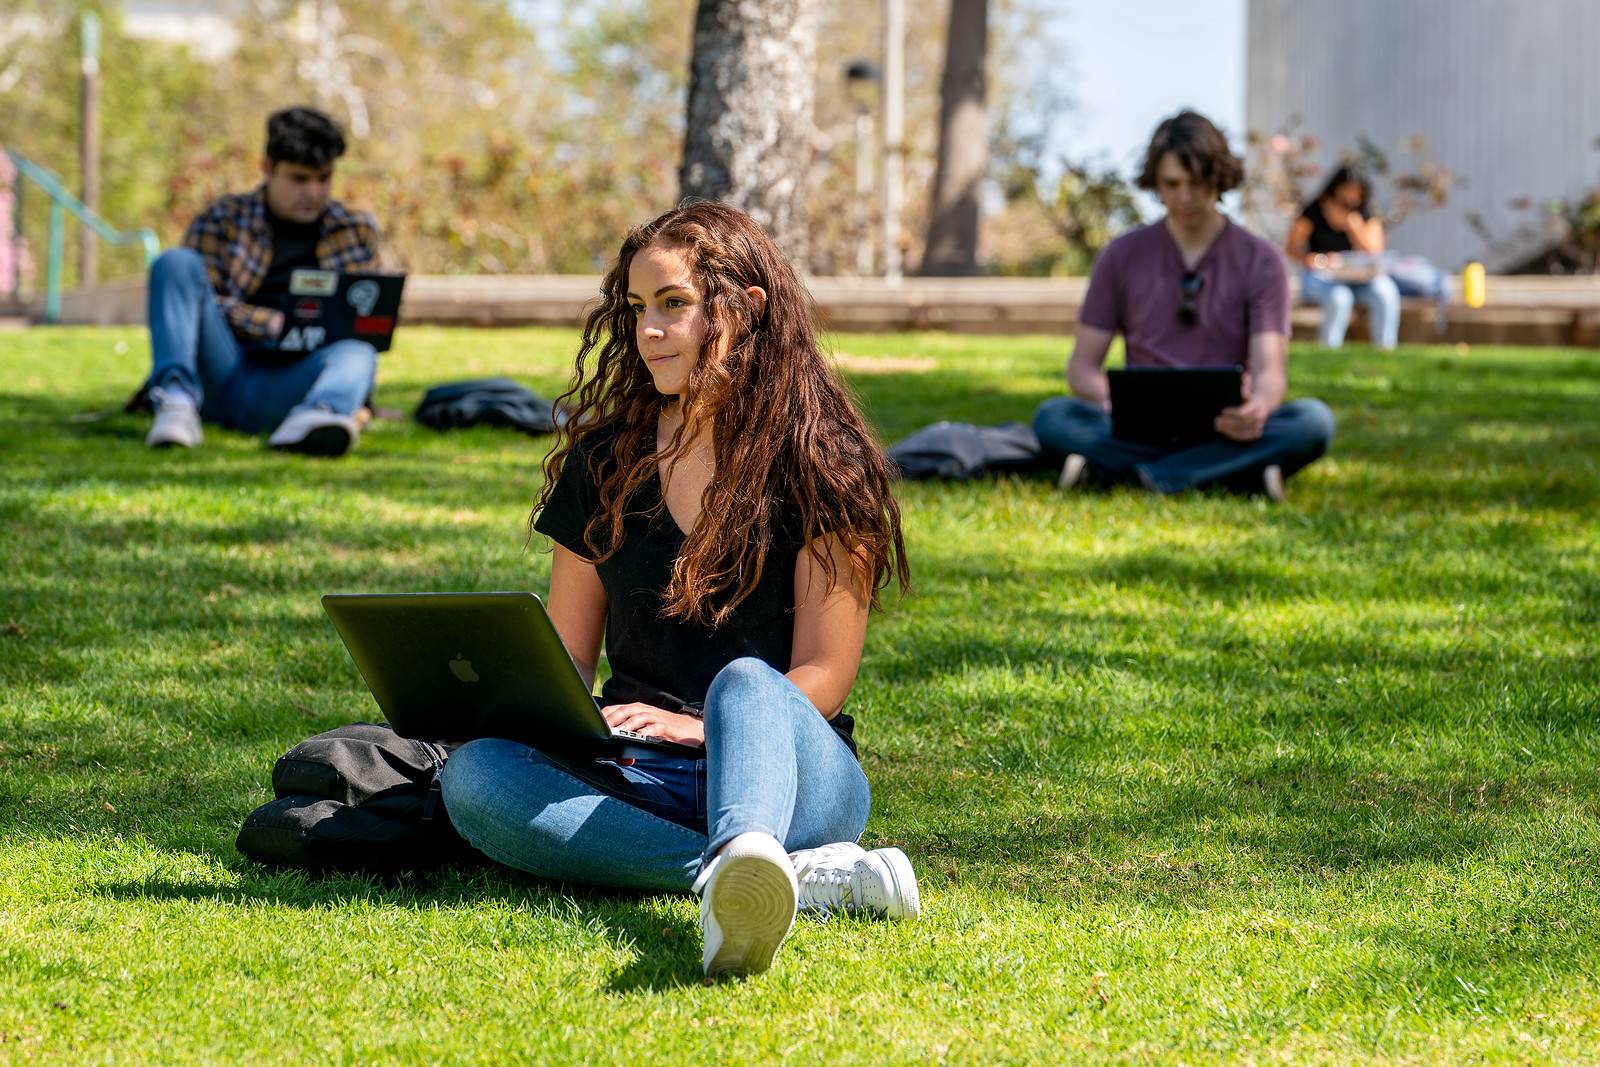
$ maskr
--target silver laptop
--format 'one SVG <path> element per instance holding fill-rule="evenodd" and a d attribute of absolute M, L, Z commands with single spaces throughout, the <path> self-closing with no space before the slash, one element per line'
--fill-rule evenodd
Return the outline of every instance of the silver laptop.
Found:
<path fill-rule="evenodd" d="M 554 754 L 606 758 L 649 756 L 704 757 L 704 749 L 610 728 L 600 712 L 600 705 L 582 679 L 539 598 L 530 592 L 478 593 L 327 594 L 320 600 L 388 723 L 402 736 L 431 740 L 465 741 L 486 737 L 508 738 Z"/>

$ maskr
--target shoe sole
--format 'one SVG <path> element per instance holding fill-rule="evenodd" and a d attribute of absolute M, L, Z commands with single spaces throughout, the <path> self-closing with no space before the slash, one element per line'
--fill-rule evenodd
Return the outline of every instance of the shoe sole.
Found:
<path fill-rule="evenodd" d="M 884 914 L 884 918 L 898 920 L 914 920 L 920 917 L 920 895 L 914 870 L 907 856 L 897 846 L 873 850 L 861 863 L 877 878 L 884 899 L 891 902 Z"/>
<path fill-rule="evenodd" d="M 797 906 L 795 887 L 788 870 L 763 856 L 726 856 L 709 889 L 709 907 L 722 933 L 722 945 L 704 969 L 708 978 L 723 974 L 754 974 L 770 969 L 779 947 L 793 925 Z"/>
<path fill-rule="evenodd" d="M 1075 454 L 1065 459 L 1057 484 L 1058 489 L 1065 490 L 1072 489 L 1084 481 L 1087 468 L 1087 459 L 1079 455 Z"/>
<path fill-rule="evenodd" d="M 351 448 L 352 436 L 346 428 L 339 426 L 327 425 L 313 428 L 297 441 L 280 443 L 272 446 L 276 450 L 321 456 L 341 456 Z"/>

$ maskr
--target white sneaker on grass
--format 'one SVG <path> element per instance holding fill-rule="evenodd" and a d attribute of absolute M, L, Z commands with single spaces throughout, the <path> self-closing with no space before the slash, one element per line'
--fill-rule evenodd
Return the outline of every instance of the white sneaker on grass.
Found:
<path fill-rule="evenodd" d="M 149 390 L 149 398 L 156 417 L 145 439 L 147 446 L 152 448 L 173 447 L 192 448 L 200 444 L 203 439 L 202 421 L 195 400 L 184 390 L 155 387 Z"/>
<path fill-rule="evenodd" d="M 1267 498 L 1275 503 L 1283 503 L 1286 498 L 1285 479 L 1280 465 L 1273 464 L 1265 467 L 1263 471 L 1263 491 Z"/>
<path fill-rule="evenodd" d="M 313 455 L 336 456 L 344 454 L 353 446 L 360 434 L 360 426 L 355 417 L 339 414 L 321 407 L 291 412 L 267 440 L 270 448 Z"/>
<path fill-rule="evenodd" d="M 788 854 L 797 879 L 802 887 L 802 910 L 806 907 L 803 888 L 807 879 L 814 870 L 853 866 L 856 861 L 866 856 L 867 851 L 855 842 L 837 842 L 810 849 L 800 850 Z"/>
<path fill-rule="evenodd" d="M 839 910 L 860 912 L 897 920 L 914 920 L 920 916 L 920 898 L 914 870 L 903 851 L 892 847 L 868 851 L 853 843 L 842 842 L 790 854 L 799 886 L 799 908 L 824 915 Z"/>
<path fill-rule="evenodd" d="M 1063 463 L 1058 479 L 1058 488 L 1064 490 L 1074 488 L 1085 481 L 1089 463 L 1084 455 L 1073 453 L 1068 455 Z"/>
<path fill-rule="evenodd" d="M 701 896 L 701 922 L 704 940 L 703 969 L 707 978 L 727 974 L 753 974 L 768 970 L 797 913 L 798 887 L 788 855 L 774 836 L 750 831 L 732 838 L 701 872 L 693 887 Z"/>

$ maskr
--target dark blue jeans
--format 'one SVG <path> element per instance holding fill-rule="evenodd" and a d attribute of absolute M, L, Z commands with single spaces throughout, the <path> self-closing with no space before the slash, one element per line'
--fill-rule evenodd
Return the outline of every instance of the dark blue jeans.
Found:
<path fill-rule="evenodd" d="M 861 837 L 871 806 L 870 788 L 858 761 L 804 694 L 779 672 L 760 660 L 743 657 L 721 669 L 705 696 L 705 759 L 650 758 L 628 765 L 559 758 L 510 740 L 474 739 L 451 755 L 441 778 L 444 804 L 453 824 L 466 840 L 493 860 L 558 881 L 649 890 L 688 891 L 704 863 L 737 834 L 755 831 L 771 834 L 789 852 Z"/>
<path fill-rule="evenodd" d="M 1263 468 L 1278 464 L 1286 478 L 1326 453 L 1334 434 L 1335 420 L 1326 404 L 1310 398 L 1285 403 L 1268 418 L 1261 438 L 1253 442 L 1217 441 L 1174 450 L 1121 440 L 1112 435 L 1111 416 L 1098 406 L 1073 397 L 1060 397 L 1045 401 L 1034 414 L 1033 430 L 1046 450 L 1062 459 L 1073 452 L 1087 458 L 1092 478 L 1101 484 L 1136 484 L 1143 480 L 1163 494 L 1211 486 L 1243 491 L 1260 490 Z"/>
<path fill-rule="evenodd" d="M 377 353 L 367 341 L 346 340 L 327 345 L 292 363 L 278 364 L 254 361 L 243 351 L 217 304 L 201 256 L 189 248 L 176 248 L 163 253 L 151 268 L 148 292 L 148 314 L 152 351 L 152 367 L 148 386 L 182 390 L 195 399 L 204 420 L 254 433 L 274 428 L 293 410 L 322 407 L 342 415 L 353 415 L 369 396 L 376 373 Z"/>

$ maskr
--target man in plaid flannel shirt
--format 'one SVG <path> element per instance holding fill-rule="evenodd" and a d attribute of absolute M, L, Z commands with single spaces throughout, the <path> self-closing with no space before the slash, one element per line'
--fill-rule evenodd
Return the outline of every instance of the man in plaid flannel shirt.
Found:
<path fill-rule="evenodd" d="M 344 271 L 377 266 L 379 233 L 371 215 L 352 211 L 330 198 L 334 163 L 346 150 L 341 129 L 329 116 L 309 108 L 289 108 L 268 119 L 263 184 L 250 193 L 222 196 L 189 226 L 183 245 L 161 255 L 150 270 L 149 310 L 153 368 L 147 384 L 156 419 L 145 441 L 152 447 L 193 447 L 202 441 L 201 420 L 254 433 L 273 429 L 267 443 L 275 449 L 340 456 L 356 442 L 362 425 L 358 417 L 374 382 L 377 354 L 369 343 L 348 338 L 305 353 L 280 351 L 276 342 L 283 330 L 290 274 L 298 268 Z"/>

